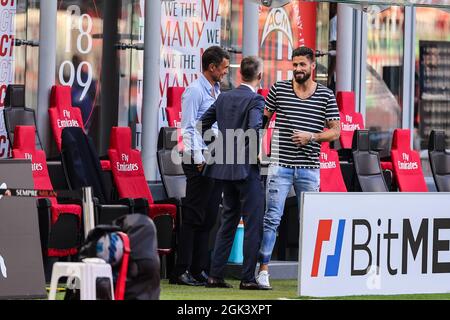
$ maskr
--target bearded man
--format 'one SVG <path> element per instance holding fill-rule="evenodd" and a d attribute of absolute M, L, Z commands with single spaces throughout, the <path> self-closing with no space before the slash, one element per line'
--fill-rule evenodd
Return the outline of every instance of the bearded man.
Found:
<path fill-rule="evenodd" d="M 276 240 L 276 233 L 282 217 L 286 198 L 292 186 L 294 187 L 299 207 L 301 192 L 310 192 L 319 191 L 320 179 L 320 166 L 319 159 L 321 142 L 332 141 L 338 139 L 340 134 L 340 118 L 334 94 L 330 89 L 314 81 L 311 77 L 316 66 L 314 52 L 311 48 L 299 47 L 292 52 L 293 80 L 278 81 L 271 88 L 266 100 L 264 116 L 271 120 L 273 113 L 277 113 L 271 145 L 270 163 L 267 180 L 266 191 L 266 209 L 264 217 L 264 226 L 263 237 L 259 253 L 259 273 L 256 279 L 259 287 L 270 289 L 268 266 Z M 324 131 L 325 126 L 330 130 Z"/>

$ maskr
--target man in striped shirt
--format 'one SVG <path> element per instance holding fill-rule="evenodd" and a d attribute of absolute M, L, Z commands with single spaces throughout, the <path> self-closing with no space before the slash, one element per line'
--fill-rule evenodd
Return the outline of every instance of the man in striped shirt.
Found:
<path fill-rule="evenodd" d="M 264 232 L 259 254 L 260 267 L 257 281 L 260 286 L 270 288 L 268 266 L 276 239 L 276 232 L 283 214 L 285 201 L 292 186 L 294 186 L 298 204 L 300 205 L 300 193 L 307 191 L 318 191 L 320 180 L 320 167 L 319 158 L 321 142 L 332 141 L 340 137 L 340 117 L 333 92 L 324 86 L 314 81 L 311 77 L 316 65 L 313 49 L 305 47 L 299 47 L 292 52 L 293 73 L 293 80 L 278 81 L 271 88 L 266 100 L 265 115 L 269 120 L 276 111 L 277 115 L 271 145 L 271 154 L 266 189 L 266 210 L 264 220 Z M 325 126 L 330 130 L 324 131 Z"/>

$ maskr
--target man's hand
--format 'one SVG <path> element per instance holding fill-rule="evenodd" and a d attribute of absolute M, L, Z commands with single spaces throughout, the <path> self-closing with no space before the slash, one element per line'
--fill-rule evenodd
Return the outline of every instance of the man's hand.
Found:
<path fill-rule="evenodd" d="M 311 140 L 313 134 L 309 132 L 301 131 L 294 131 L 291 140 L 299 147 L 307 145 Z"/>
<path fill-rule="evenodd" d="M 200 172 L 202 172 L 205 165 L 205 162 L 204 162 L 200 164 L 197 164 L 197 170 Z"/>

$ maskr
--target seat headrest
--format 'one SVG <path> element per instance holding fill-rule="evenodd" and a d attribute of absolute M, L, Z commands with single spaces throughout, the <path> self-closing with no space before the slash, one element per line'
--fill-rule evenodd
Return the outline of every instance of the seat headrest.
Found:
<path fill-rule="evenodd" d="M 181 110 L 181 102 L 182 94 L 184 93 L 185 89 L 184 87 L 168 87 L 167 90 L 167 108 L 176 107 Z"/>
<path fill-rule="evenodd" d="M 131 150 L 131 129 L 128 127 L 112 127 L 111 131 L 110 140 L 110 149 L 115 149 L 125 151 Z"/>
<path fill-rule="evenodd" d="M 322 142 L 321 145 L 321 152 L 328 152 L 330 149 L 330 143 L 328 142 Z"/>
<path fill-rule="evenodd" d="M 72 107 L 71 94 L 71 86 L 54 85 L 51 90 L 50 103 L 50 107 Z"/>
<path fill-rule="evenodd" d="M 340 111 L 347 114 L 353 114 L 355 111 L 355 97 L 354 92 L 350 91 L 339 91 L 336 98 L 339 110 Z"/>
<path fill-rule="evenodd" d="M 410 150 L 410 130 L 408 129 L 395 129 L 394 131 L 391 150 Z"/>
<path fill-rule="evenodd" d="M 171 127 L 180 127 L 181 123 L 181 109 L 178 109 L 173 107 L 171 108 L 166 108 L 166 110 L 168 125 Z"/>
<path fill-rule="evenodd" d="M 159 134 L 158 141 L 158 150 L 165 149 L 163 150 L 168 150 L 172 149 L 177 146 L 178 142 L 177 128 L 171 127 L 162 127 Z"/>
<path fill-rule="evenodd" d="M 355 130 L 353 135 L 352 148 L 353 151 L 370 151 L 370 147 L 369 130 Z"/>
<path fill-rule="evenodd" d="M 25 107 L 25 86 L 21 84 L 11 84 L 7 87 L 4 105 L 6 106 L 17 107 Z"/>
<path fill-rule="evenodd" d="M 269 93 L 269 89 L 258 89 L 257 93 L 261 95 L 265 98 L 267 98 L 267 97 Z"/>
<path fill-rule="evenodd" d="M 34 126 L 17 126 L 15 127 L 14 138 L 14 142 L 13 149 L 19 149 L 25 151 L 29 151 L 31 152 L 35 150 L 35 130 L 36 130 Z"/>
<path fill-rule="evenodd" d="M 429 151 L 434 151 L 445 152 L 446 142 L 445 132 L 442 130 L 432 130 L 430 134 L 428 148 Z"/>

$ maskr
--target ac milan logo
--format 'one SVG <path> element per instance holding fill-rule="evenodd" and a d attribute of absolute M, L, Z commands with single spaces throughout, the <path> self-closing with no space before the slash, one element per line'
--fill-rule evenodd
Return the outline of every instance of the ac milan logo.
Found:
<path fill-rule="evenodd" d="M 293 47 L 293 34 L 291 26 L 289 17 L 286 11 L 282 8 L 275 8 L 277 9 L 272 9 L 269 13 L 265 23 L 261 39 L 261 47 L 264 43 L 264 42 L 270 33 L 274 31 L 279 31 L 283 33 L 287 36 L 290 46 Z"/>

